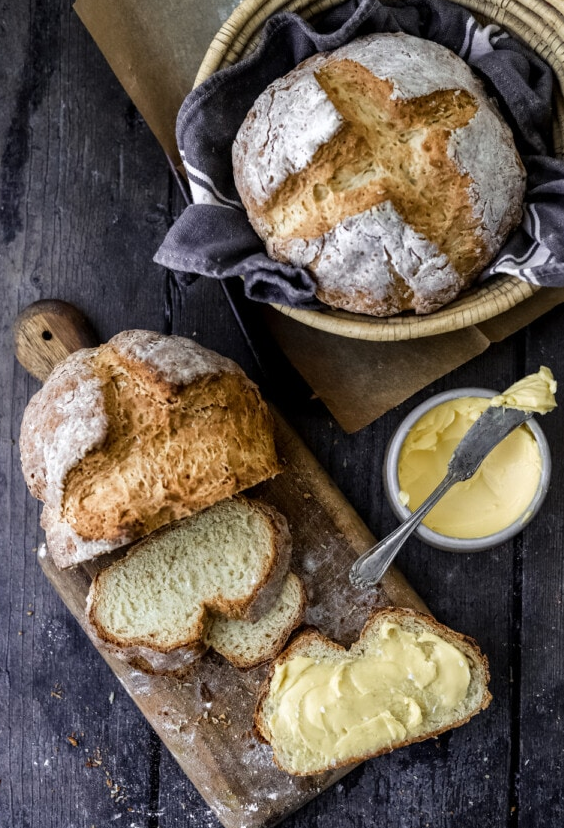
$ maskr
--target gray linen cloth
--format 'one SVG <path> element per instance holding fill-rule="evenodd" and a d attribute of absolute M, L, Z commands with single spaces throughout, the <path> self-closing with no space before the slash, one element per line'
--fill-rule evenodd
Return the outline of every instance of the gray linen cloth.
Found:
<path fill-rule="evenodd" d="M 252 104 L 268 84 L 317 51 L 330 51 L 359 36 L 375 32 L 402 32 L 436 41 L 460 55 L 480 77 L 512 129 L 528 175 L 524 219 L 483 275 L 481 281 L 503 272 L 542 286 L 564 286 L 564 162 L 552 157 L 552 74 L 550 69 L 530 48 L 495 25 L 481 26 L 465 8 L 445 0 L 400 0 L 389 5 L 373 0 L 350 0 L 308 23 L 295 14 L 281 13 L 267 20 L 259 46 L 251 56 L 213 75 L 188 95 L 180 110 L 177 122 L 177 142 L 190 187 L 191 202 L 172 226 L 153 260 L 178 273 L 182 282 L 189 283 L 202 274 L 211 278 L 244 277 L 246 296 L 255 300 L 312 309 L 322 307 L 315 297 L 315 282 L 306 270 L 271 260 L 248 221 L 232 178 L 231 149 L 236 133 Z"/>

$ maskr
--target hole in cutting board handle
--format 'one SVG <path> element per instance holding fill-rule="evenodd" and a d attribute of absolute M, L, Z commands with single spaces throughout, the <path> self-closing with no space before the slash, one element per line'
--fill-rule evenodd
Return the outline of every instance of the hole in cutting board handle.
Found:
<path fill-rule="evenodd" d="M 52 299 L 35 302 L 24 309 L 15 320 L 13 328 L 15 355 L 22 366 L 34 377 L 44 382 L 55 366 L 75 351 L 87 347 L 95 347 L 99 341 L 89 321 L 79 309 L 67 302 Z"/>

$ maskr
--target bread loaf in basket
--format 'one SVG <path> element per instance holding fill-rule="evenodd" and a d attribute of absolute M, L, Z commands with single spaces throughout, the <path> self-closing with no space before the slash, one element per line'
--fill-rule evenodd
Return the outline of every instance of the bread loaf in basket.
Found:
<path fill-rule="evenodd" d="M 422 315 L 439 309 L 471 284 L 500 249 L 509 233 L 521 220 L 526 176 L 510 130 L 479 80 L 462 59 L 442 45 L 401 33 L 361 36 L 331 53 L 318 53 L 272 84 L 260 95 L 241 126 L 233 148 L 234 180 L 251 222 L 272 258 L 308 269 L 317 281 L 317 297 L 332 307 L 377 316 L 390 316 L 410 309 Z"/>

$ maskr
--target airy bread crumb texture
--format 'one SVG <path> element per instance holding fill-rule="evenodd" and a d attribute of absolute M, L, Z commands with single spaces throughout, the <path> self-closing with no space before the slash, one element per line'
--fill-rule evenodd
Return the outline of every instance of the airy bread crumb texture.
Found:
<path fill-rule="evenodd" d="M 31 400 L 23 418 L 20 442 L 24 475 L 32 492 L 46 503 L 42 520 L 50 550 L 58 567 L 68 566 L 126 544 L 162 526 L 192 514 L 278 473 L 279 467 L 274 443 L 272 418 L 258 390 L 235 363 L 187 339 L 142 331 L 126 331 L 99 348 L 79 352 L 57 367 L 44 386 Z"/>
<path fill-rule="evenodd" d="M 488 688 L 489 676 L 488 662 L 473 639 L 456 632 L 426 615 L 409 609 L 391 607 L 377 609 L 368 620 L 358 640 L 348 650 L 323 636 L 316 630 L 310 629 L 298 634 L 270 666 L 269 673 L 261 688 L 255 712 L 255 726 L 262 739 L 271 744 L 275 763 L 284 771 L 299 776 L 321 773 L 327 770 L 360 762 L 412 743 L 434 737 L 447 730 L 460 726 L 489 705 L 491 698 Z M 330 663 L 339 668 L 350 662 L 378 652 L 384 627 L 390 622 L 413 634 L 422 642 L 421 647 L 431 655 L 432 645 L 425 640 L 435 636 L 456 648 L 468 662 L 469 681 L 464 698 L 452 707 L 445 706 L 433 692 L 433 685 L 419 686 L 417 681 L 410 681 L 408 692 L 421 710 L 422 719 L 408 739 L 391 739 L 383 746 L 379 744 L 359 755 L 349 755 L 345 758 L 333 759 L 320 766 L 318 757 L 300 737 L 277 741 L 270 729 L 269 722 L 275 721 L 280 711 L 271 691 L 271 684 L 277 667 L 303 656 L 318 663 Z M 299 709 L 314 715 L 312 698 L 304 698 Z M 394 669 L 393 665 L 383 672 L 385 687 L 389 680 L 389 669 Z M 399 683 L 396 691 L 400 700 L 405 690 Z M 379 678 L 377 669 L 373 676 L 374 687 L 378 687 Z M 409 712 L 407 707 L 400 711 L 400 717 Z M 338 688 L 346 687 L 346 679 Z M 391 691 L 393 700 L 394 688 L 392 684 Z"/>
<path fill-rule="evenodd" d="M 410 308 L 425 314 L 448 302 L 475 279 L 500 248 L 510 230 L 520 221 L 525 177 L 510 131 L 465 63 L 443 46 L 401 34 L 363 37 L 331 53 L 316 55 L 270 86 L 257 100 L 238 133 L 233 150 L 235 181 L 250 220 L 272 258 L 310 269 L 316 278 L 318 299 L 335 307 L 384 317 Z M 291 109 L 299 109 L 304 127 L 300 130 Z M 247 163 L 251 153 L 258 163 Z"/>
<path fill-rule="evenodd" d="M 289 572 L 284 581 L 282 588 L 271 609 L 254 622 L 232 619 L 225 615 L 215 615 L 206 637 L 209 646 L 239 668 L 249 668 L 270 660 L 279 654 L 291 633 L 302 621 L 306 603 L 306 593 L 302 582 L 295 573 Z"/>
<path fill-rule="evenodd" d="M 298 577 L 287 574 L 291 555 L 291 539 L 285 518 L 269 504 L 239 496 L 216 504 L 199 513 L 160 530 L 133 546 L 126 556 L 100 571 L 92 582 L 87 601 L 87 618 L 92 634 L 115 654 L 153 672 L 176 672 L 211 646 L 239 666 L 251 666 L 272 657 L 280 650 L 292 629 L 300 622 L 305 603 L 303 588 Z"/>

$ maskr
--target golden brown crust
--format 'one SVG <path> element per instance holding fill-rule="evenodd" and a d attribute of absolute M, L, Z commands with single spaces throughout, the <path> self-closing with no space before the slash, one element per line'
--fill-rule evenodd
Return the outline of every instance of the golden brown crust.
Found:
<path fill-rule="evenodd" d="M 473 638 L 457 632 L 442 624 L 431 616 L 411 609 L 395 607 L 384 607 L 374 611 L 366 623 L 358 639 L 358 644 L 370 636 L 371 632 L 386 620 L 420 624 L 426 629 L 459 648 L 468 658 L 473 675 L 477 677 L 483 689 L 479 705 L 462 717 L 430 732 L 405 740 L 400 743 L 342 761 L 337 761 L 329 767 L 313 771 L 302 772 L 286 767 L 274 751 L 273 760 L 282 771 L 298 776 L 306 776 L 360 763 L 370 758 L 374 758 L 410 744 L 438 736 L 442 733 L 467 723 L 472 717 L 488 707 L 492 698 L 488 688 L 490 677 L 488 661 Z M 269 693 L 270 685 L 276 666 L 284 663 L 299 654 L 309 655 L 311 650 L 320 646 L 327 652 L 331 652 L 337 656 L 347 652 L 346 648 L 325 637 L 316 628 L 309 628 L 295 636 L 284 650 L 271 664 L 267 675 L 260 688 L 254 715 L 254 727 L 262 742 L 270 743 L 271 736 L 267 721 L 264 716 L 264 707 Z"/>
<path fill-rule="evenodd" d="M 224 609 L 219 606 L 219 611 L 229 617 L 240 618 L 250 621 L 256 621 L 266 613 L 271 608 L 279 594 L 290 564 L 292 548 L 292 540 L 286 518 L 274 507 L 264 501 L 252 500 L 253 507 L 264 515 L 271 525 L 273 540 L 273 548 L 272 561 L 269 571 L 265 573 L 261 582 L 256 587 L 251 600 L 236 614 L 231 613 L 228 607 Z"/>
<path fill-rule="evenodd" d="M 399 33 L 362 37 L 330 53 L 313 55 L 285 76 L 275 80 L 257 100 L 238 133 L 233 150 L 234 180 L 250 220 L 271 258 L 310 270 L 317 284 L 316 294 L 324 303 L 353 312 L 387 316 L 409 310 L 427 314 L 452 300 L 482 272 L 521 218 L 525 173 L 510 131 L 476 77 L 459 57 L 440 45 Z"/>
<path fill-rule="evenodd" d="M 124 545 L 164 525 L 194 513 L 276 474 L 280 470 L 273 438 L 273 422 L 267 406 L 256 387 L 235 363 L 182 337 L 167 337 L 148 331 L 126 331 L 99 348 L 76 352 L 60 365 L 30 402 L 23 418 L 20 440 L 23 474 L 32 493 L 46 502 L 42 520 L 49 548 L 57 566 L 64 568 Z"/>

